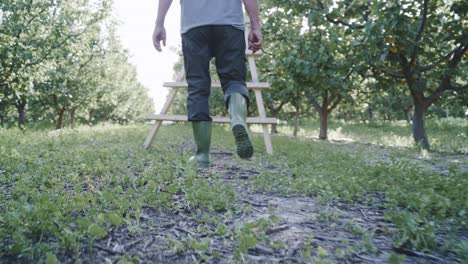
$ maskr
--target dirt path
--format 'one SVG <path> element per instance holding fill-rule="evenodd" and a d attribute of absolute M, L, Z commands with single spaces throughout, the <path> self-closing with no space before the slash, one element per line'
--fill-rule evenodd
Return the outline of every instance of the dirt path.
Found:
<path fill-rule="evenodd" d="M 261 239 L 241 257 L 246 263 L 312 263 L 321 257 L 335 263 L 388 263 L 389 258 L 394 251 L 390 233 L 393 226 L 384 220 L 383 193 L 368 194 L 372 204 L 324 204 L 317 201 L 312 197 L 285 197 L 277 194 L 259 193 L 252 190 L 253 179 L 259 172 L 254 168 L 239 167 L 233 159 L 233 154 L 216 148 L 211 151 L 214 164 L 210 172 L 199 173 L 200 178 L 216 175 L 233 186 L 238 197 L 237 204 L 242 210 L 223 223 L 226 229 L 233 234 L 229 236 L 215 235 L 216 223 L 210 222 L 206 223 L 189 208 L 180 208 L 171 212 L 162 212 L 152 208 L 145 208 L 140 218 L 141 232 L 130 232 L 126 226 L 111 230 L 106 240 L 96 242 L 92 252 L 84 251 L 80 257 L 86 262 L 105 263 L 116 263 L 118 259 L 125 255 L 136 256 L 141 263 L 225 263 L 234 258 L 234 253 L 240 239 L 234 232 L 249 223 L 257 223 L 263 219 L 275 219 L 275 224 L 264 229 L 258 228 Z M 406 256 L 406 263 L 449 263 L 455 260 L 438 255 Z M 191 241 L 207 241 L 206 249 L 194 250 Z M 186 143 L 176 147 L 181 152 L 194 147 Z M 185 199 L 182 192 L 174 195 L 174 201 Z M 313 258 L 306 258 L 310 253 Z"/>

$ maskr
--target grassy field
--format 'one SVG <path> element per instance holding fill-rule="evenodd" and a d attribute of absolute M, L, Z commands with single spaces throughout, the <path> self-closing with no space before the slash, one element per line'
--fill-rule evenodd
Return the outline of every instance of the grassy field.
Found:
<path fill-rule="evenodd" d="M 262 136 L 253 137 L 257 152 L 251 161 L 242 161 L 233 154 L 234 142 L 226 126 L 215 126 L 213 133 L 212 156 L 214 163 L 210 170 L 201 172 L 186 162 L 193 150 L 190 127 L 183 124 L 164 126 L 151 149 L 143 150 L 142 144 L 149 130 L 147 125 L 82 127 L 76 130 L 38 131 L 0 130 L 0 263 L 204 263 L 346 263 L 351 262 L 376 263 L 454 263 L 468 261 L 468 233 L 466 217 L 468 209 L 468 156 L 467 123 L 464 119 L 428 123 L 433 152 L 422 153 L 412 145 L 410 130 L 404 123 L 368 124 L 331 124 L 330 142 L 315 140 L 317 127 L 313 122 L 301 130 L 298 138 L 289 137 L 290 127 L 280 127 L 281 134 L 273 137 L 275 154 L 271 157 L 264 152 Z"/>

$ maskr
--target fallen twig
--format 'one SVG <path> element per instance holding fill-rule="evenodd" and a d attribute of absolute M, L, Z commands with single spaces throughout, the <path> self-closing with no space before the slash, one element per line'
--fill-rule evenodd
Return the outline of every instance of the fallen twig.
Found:
<path fill-rule="evenodd" d="M 249 251 L 253 251 L 258 253 L 261 254 L 267 254 L 271 255 L 274 254 L 274 251 L 270 248 L 259 245 L 254 246 L 256 247 L 250 249 Z"/>
<path fill-rule="evenodd" d="M 174 227 L 174 229 L 175 229 L 182 232 L 189 234 L 194 237 L 195 237 L 195 234 L 192 232 L 183 228 L 179 227 Z"/>
<path fill-rule="evenodd" d="M 140 218 L 140 219 L 150 221 L 154 220 L 153 219 L 145 215 L 141 215 Z"/>
<path fill-rule="evenodd" d="M 368 219 L 368 216 L 366 212 L 361 208 L 359 209 L 361 213 L 366 220 Z"/>
<path fill-rule="evenodd" d="M 406 248 L 398 248 L 394 247 L 394 250 L 398 253 L 406 254 L 406 255 L 430 259 L 435 260 L 442 262 L 445 260 L 443 259 L 433 255 L 416 251 Z"/>
<path fill-rule="evenodd" d="M 270 228 L 266 230 L 266 234 L 268 235 L 279 232 L 289 229 L 291 227 L 288 225 L 281 225 L 281 226 Z"/>
<path fill-rule="evenodd" d="M 263 262 L 268 261 L 268 263 L 276 262 L 280 262 L 281 260 L 281 259 L 270 257 L 272 256 L 266 257 L 260 256 L 256 256 L 248 254 L 247 257 L 255 261 L 259 262 Z M 244 261 L 245 263 L 245 260 Z"/>
<path fill-rule="evenodd" d="M 152 244 L 153 242 L 154 244 L 154 238 L 151 238 L 151 239 L 147 241 L 143 247 L 143 250 L 147 250 L 145 249 Z"/>
<path fill-rule="evenodd" d="M 249 204 L 253 206 L 260 207 L 266 207 L 270 206 L 268 204 L 264 204 L 251 201 L 243 199 L 242 201 L 245 203 Z"/>
<path fill-rule="evenodd" d="M 172 223 L 168 223 L 160 226 L 160 228 L 165 229 L 166 228 L 170 228 L 176 225 L 176 222 L 170 222 Z"/>
<path fill-rule="evenodd" d="M 355 240 L 346 238 L 339 238 L 327 237 L 314 235 L 313 238 L 314 239 L 322 241 L 328 241 L 341 242 L 345 241 L 356 242 Z"/>
<path fill-rule="evenodd" d="M 318 229 L 319 224 L 317 222 L 305 221 L 303 222 L 300 223 L 300 224 L 312 229 Z"/>
<path fill-rule="evenodd" d="M 124 245 L 125 250 L 126 249 L 131 247 L 139 243 L 144 239 L 141 238 L 139 239 L 138 239 L 134 241 L 128 243 Z"/>
<path fill-rule="evenodd" d="M 102 250 L 115 255 L 122 255 L 125 253 L 123 252 L 118 251 L 105 247 L 101 246 L 97 244 L 95 244 L 92 246 L 98 249 Z"/>
<path fill-rule="evenodd" d="M 362 259 L 365 260 L 369 261 L 374 263 L 375 261 L 375 259 L 370 258 L 357 254 L 355 254 L 357 257 Z"/>

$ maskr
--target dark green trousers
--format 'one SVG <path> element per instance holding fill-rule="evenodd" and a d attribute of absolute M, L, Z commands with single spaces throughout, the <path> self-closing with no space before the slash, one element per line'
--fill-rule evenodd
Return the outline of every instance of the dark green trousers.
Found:
<path fill-rule="evenodd" d="M 209 25 L 194 28 L 190 30 L 182 35 L 182 44 L 184 59 L 184 63 L 188 85 L 187 112 L 189 121 L 212 121 L 209 110 L 209 98 L 211 86 L 211 80 L 209 70 L 210 60 L 214 57 L 217 71 L 224 94 L 224 102 L 227 107 L 231 93 L 240 93 L 249 101 L 248 91 L 246 87 L 246 63 L 245 52 L 246 46 L 245 42 L 244 31 L 228 25 Z"/>

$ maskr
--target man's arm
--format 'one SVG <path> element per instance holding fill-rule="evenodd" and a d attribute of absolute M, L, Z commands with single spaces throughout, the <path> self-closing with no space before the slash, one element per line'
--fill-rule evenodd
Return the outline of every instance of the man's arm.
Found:
<path fill-rule="evenodd" d="M 162 41 L 164 47 L 165 45 L 166 47 L 166 31 L 164 25 L 166 15 L 171 5 L 173 0 L 159 0 L 158 11 L 156 23 L 155 28 L 153 34 L 153 44 L 155 48 L 159 51 L 162 51 L 160 42 Z"/>
<path fill-rule="evenodd" d="M 261 47 L 263 41 L 263 37 L 261 31 L 260 21 L 259 16 L 259 10 L 258 1 L 256 0 L 243 0 L 246 9 L 249 17 L 250 18 L 251 26 L 250 32 L 248 38 L 248 48 L 254 52 L 258 51 Z"/>

